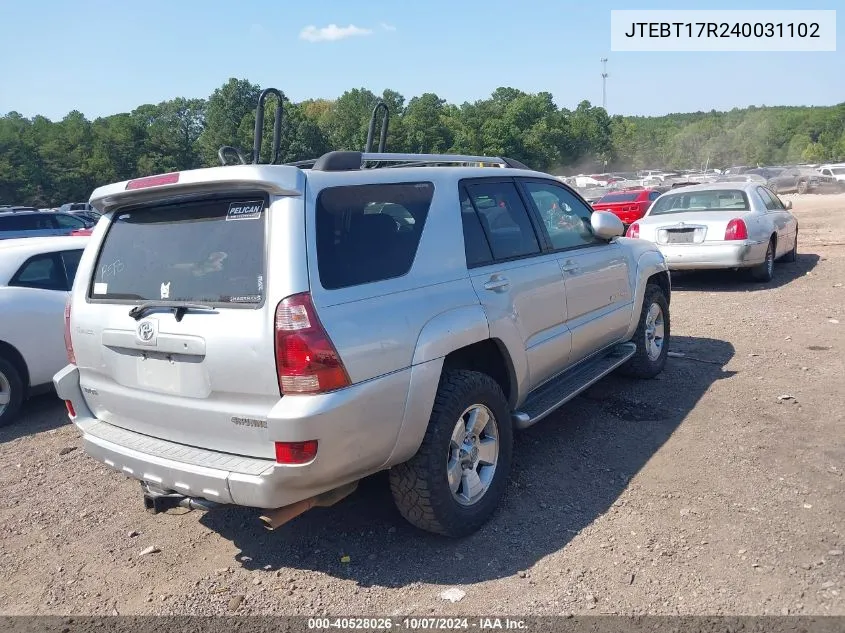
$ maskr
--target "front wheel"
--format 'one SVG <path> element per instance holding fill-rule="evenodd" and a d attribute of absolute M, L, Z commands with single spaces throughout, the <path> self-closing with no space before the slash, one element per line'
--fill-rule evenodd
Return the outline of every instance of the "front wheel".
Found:
<path fill-rule="evenodd" d="M 662 372 L 666 364 L 670 334 L 670 327 L 669 306 L 667 298 L 662 288 L 655 284 L 648 284 L 645 291 L 642 309 L 638 326 L 632 341 L 637 347 L 636 353 L 620 368 L 620 372 L 631 377 L 642 378 L 652 378 Z"/>
<path fill-rule="evenodd" d="M 414 457 L 390 470 L 390 487 L 398 510 L 411 524 L 428 531 L 452 537 L 462 537 L 477 531 L 491 517 L 504 493 L 510 470 L 513 438 L 508 406 L 501 388 L 490 376 L 479 372 L 463 370 L 445 370 L 440 382 L 428 427 L 420 448 Z"/>

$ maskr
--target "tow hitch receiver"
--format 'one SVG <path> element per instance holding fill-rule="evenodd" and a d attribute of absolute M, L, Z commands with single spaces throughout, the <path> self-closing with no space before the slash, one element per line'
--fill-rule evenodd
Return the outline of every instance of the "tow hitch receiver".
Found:
<path fill-rule="evenodd" d="M 177 507 L 206 511 L 219 506 L 220 504 L 210 501 L 204 499 L 189 497 L 177 493 L 154 490 L 148 485 L 142 483 L 144 507 L 149 512 L 153 514 L 161 513 Z"/>
<path fill-rule="evenodd" d="M 265 511 L 260 519 L 268 530 L 274 530 L 314 507 L 327 507 L 336 504 L 353 492 L 358 487 L 358 481 L 351 483 L 310 498 L 273 510 Z"/>

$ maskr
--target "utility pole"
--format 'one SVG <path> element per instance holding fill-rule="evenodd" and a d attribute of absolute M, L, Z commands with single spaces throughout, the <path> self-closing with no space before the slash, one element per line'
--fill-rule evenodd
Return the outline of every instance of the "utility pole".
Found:
<path fill-rule="evenodd" d="M 608 76 L 607 69 L 607 58 L 601 58 L 601 62 L 603 66 L 603 70 L 601 75 L 602 79 L 602 106 L 606 111 L 606 80 Z"/>

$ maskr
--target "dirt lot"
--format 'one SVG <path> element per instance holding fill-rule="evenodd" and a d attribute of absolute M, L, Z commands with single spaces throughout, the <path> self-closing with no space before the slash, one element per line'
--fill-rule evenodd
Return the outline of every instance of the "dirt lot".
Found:
<path fill-rule="evenodd" d="M 281 614 L 558 614 L 562 613 L 759 614 L 845 614 L 845 541 L 843 356 L 845 332 L 845 195 L 792 197 L 800 224 L 800 258 L 797 264 L 778 264 L 774 281 L 763 286 L 737 281 L 733 274 L 690 275 L 674 278 L 672 352 L 667 371 L 655 381 L 637 382 L 611 376 L 551 418 L 517 437 L 514 474 L 502 509 L 485 529 L 464 541 L 450 541 L 423 534 L 404 524 L 392 507 L 383 477 L 368 480 L 359 492 L 334 508 L 315 510 L 273 533 L 263 530 L 252 511 L 237 509 L 152 516 L 143 511 L 139 486 L 86 458 L 61 406 L 52 396 L 30 402 L 20 422 L 0 432 L 0 607 L 4 614 L 276 613 Z M 439 596 L 454 586 L 466 594 L 455 604 Z M 150 545 L 161 551 L 141 555 Z"/>

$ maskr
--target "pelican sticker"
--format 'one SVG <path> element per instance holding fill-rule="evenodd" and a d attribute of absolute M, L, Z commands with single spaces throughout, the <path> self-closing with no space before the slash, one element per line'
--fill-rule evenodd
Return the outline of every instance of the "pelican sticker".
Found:
<path fill-rule="evenodd" d="M 237 202 L 230 203 L 225 221 L 244 220 L 254 220 L 260 218 L 263 210 L 264 202 L 261 200 Z"/>
<path fill-rule="evenodd" d="M 142 320 L 137 327 L 136 333 L 137 339 L 139 344 L 151 346 L 157 345 L 158 324 L 157 320 Z"/>

